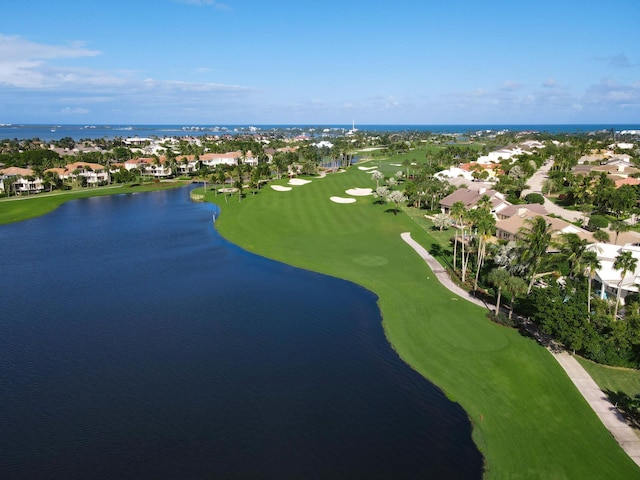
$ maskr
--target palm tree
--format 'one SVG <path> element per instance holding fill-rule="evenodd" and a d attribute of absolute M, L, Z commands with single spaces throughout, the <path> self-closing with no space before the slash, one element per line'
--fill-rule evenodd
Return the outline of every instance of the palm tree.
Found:
<path fill-rule="evenodd" d="M 496 317 L 499 313 L 500 309 L 501 296 L 502 290 L 508 282 L 511 276 L 506 269 L 502 268 L 495 268 L 489 273 L 488 277 L 488 281 L 492 284 L 498 289 L 497 294 L 495 313 Z"/>
<path fill-rule="evenodd" d="M 510 319 L 512 318 L 513 308 L 514 302 L 517 296 L 521 295 L 527 291 L 527 284 L 522 278 L 515 276 L 510 276 L 503 288 L 509 294 L 511 298 L 510 303 L 510 309 L 508 317 Z"/>
<path fill-rule="evenodd" d="M 527 293 L 530 293 L 535 279 L 539 277 L 539 271 L 542 265 L 548 248 L 551 244 L 555 232 L 550 223 L 547 223 L 546 219 L 541 216 L 537 216 L 526 220 L 527 225 L 520 228 L 518 233 L 521 244 L 523 248 L 522 253 L 521 260 L 529 266 L 529 272 L 530 278 Z"/>
<path fill-rule="evenodd" d="M 384 179 L 384 174 L 381 172 L 377 170 L 376 170 L 371 173 L 371 178 L 376 181 L 376 190 L 379 186 L 380 180 Z"/>
<path fill-rule="evenodd" d="M 576 233 L 565 233 L 560 235 L 560 255 L 570 263 L 570 277 L 574 277 L 584 271 L 584 256 L 587 251 L 588 241 L 579 237 Z"/>
<path fill-rule="evenodd" d="M 609 241 L 610 237 L 609 233 L 603 230 L 599 229 L 592 233 L 593 238 L 599 242 L 601 242 L 605 243 Z"/>
<path fill-rule="evenodd" d="M 486 245 L 489 239 L 492 237 L 496 221 L 489 208 L 490 207 L 482 207 L 474 210 L 474 223 L 477 233 L 478 246 L 476 272 L 474 283 L 474 291 L 477 290 L 479 275 L 482 266 L 486 255 Z"/>
<path fill-rule="evenodd" d="M 591 308 L 591 301 L 592 281 L 594 277 L 597 270 L 601 268 L 601 263 L 597 255 L 596 251 L 592 250 L 587 250 L 583 255 L 583 260 L 588 281 L 588 303 L 587 307 L 588 313 L 590 316 Z"/>
<path fill-rule="evenodd" d="M 463 202 L 457 200 L 452 206 L 450 210 L 450 214 L 455 222 L 454 250 L 453 267 L 455 273 L 456 267 L 457 253 L 458 233 L 458 229 L 462 224 L 462 218 L 465 212 L 465 206 Z M 464 237 L 463 240 L 464 243 Z"/>
<path fill-rule="evenodd" d="M 621 287 L 627 273 L 635 271 L 637 263 L 637 259 L 633 256 L 631 251 L 623 251 L 617 255 L 614 261 L 613 266 L 614 270 L 621 271 L 621 278 L 619 282 L 618 281 L 616 300 L 613 319 L 616 320 L 621 294 Z"/>
<path fill-rule="evenodd" d="M 621 220 L 616 220 L 610 223 L 610 230 L 614 231 L 616 234 L 614 243 L 617 245 L 617 242 L 619 233 L 629 231 L 630 227 L 627 223 Z"/>

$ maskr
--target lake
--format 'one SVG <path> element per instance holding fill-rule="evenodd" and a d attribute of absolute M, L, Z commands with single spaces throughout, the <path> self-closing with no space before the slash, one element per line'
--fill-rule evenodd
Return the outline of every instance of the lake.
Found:
<path fill-rule="evenodd" d="M 165 479 L 272 478 L 277 479 L 412 478 L 481 479 L 483 459 L 471 439 L 470 425 L 465 412 L 400 360 L 385 338 L 374 294 L 354 284 L 291 267 L 250 254 L 221 238 L 211 222 L 215 206 L 190 202 L 189 187 L 176 190 L 71 201 L 45 217 L 0 227 L 3 266 L 0 276 L 0 479 Z"/>

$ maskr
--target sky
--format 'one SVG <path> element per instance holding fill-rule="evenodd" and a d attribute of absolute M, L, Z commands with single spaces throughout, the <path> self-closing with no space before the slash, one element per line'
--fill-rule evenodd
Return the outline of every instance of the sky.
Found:
<path fill-rule="evenodd" d="M 110 0 L 20 0 L 4 4 L 0 29 L 0 123 L 91 124 L 186 124 L 190 125 L 267 124 L 511 124 L 640 124 L 640 4 L 635 0 L 561 0 L 555 4 L 498 0 L 397 0 L 391 1 L 331 0 Z"/>

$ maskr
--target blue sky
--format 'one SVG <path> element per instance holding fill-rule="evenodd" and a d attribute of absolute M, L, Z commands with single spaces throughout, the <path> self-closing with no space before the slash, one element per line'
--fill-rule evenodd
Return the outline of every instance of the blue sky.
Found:
<path fill-rule="evenodd" d="M 393 1 L 328 0 L 309 2 L 282 0 L 93 0 L 84 2 L 24 0 L 3 5 L 3 21 L 0 27 L 0 123 L 24 123 L 289 124 L 415 124 L 640 123 L 640 4 L 635 0 L 591 1 L 560 0 L 556 5 L 499 0 Z"/>

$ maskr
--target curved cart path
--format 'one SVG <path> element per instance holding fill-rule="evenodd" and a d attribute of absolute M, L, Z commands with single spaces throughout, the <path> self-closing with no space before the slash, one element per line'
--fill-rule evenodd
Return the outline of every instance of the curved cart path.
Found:
<path fill-rule="evenodd" d="M 624 418 L 575 358 L 565 351 L 560 349 L 547 347 L 550 352 L 565 371 L 576 387 L 603 423 L 623 449 L 636 464 L 640 466 L 640 440 L 633 430 L 627 423 Z M 429 266 L 440 282 L 448 289 L 462 298 L 486 308 L 491 306 L 472 296 L 453 282 L 447 272 L 427 250 L 411 238 L 410 232 L 401 233 L 401 238 L 418 253 L 418 254 Z"/>

